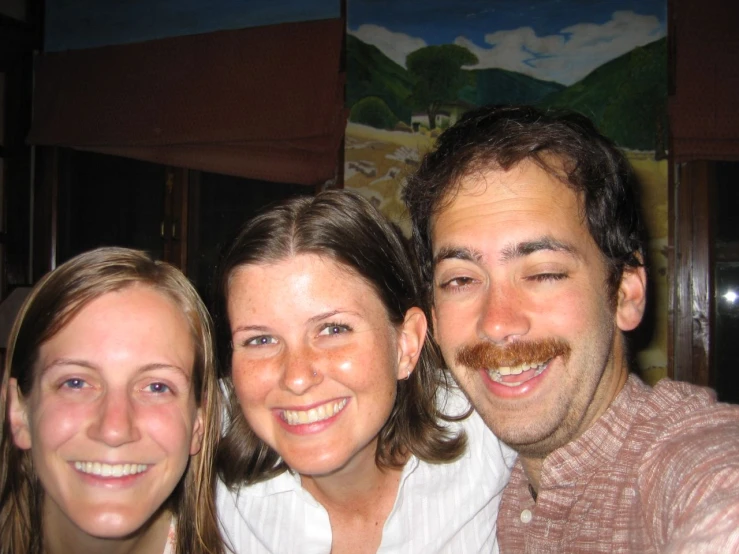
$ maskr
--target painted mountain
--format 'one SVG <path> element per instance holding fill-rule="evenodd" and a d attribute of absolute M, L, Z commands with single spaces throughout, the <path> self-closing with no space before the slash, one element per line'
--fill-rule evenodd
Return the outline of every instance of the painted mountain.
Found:
<path fill-rule="evenodd" d="M 382 100 L 399 120 L 410 124 L 411 114 L 411 108 L 407 101 L 412 91 L 412 80 L 406 69 L 394 62 L 373 45 L 370 45 L 351 35 L 346 36 L 346 62 L 347 72 L 346 95 L 346 106 L 351 109 L 359 101 L 365 98 L 376 97 Z"/>
<path fill-rule="evenodd" d="M 666 139 L 667 63 L 666 38 L 635 49 L 604 64 L 576 83 L 568 87 L 558 83 L 536 79 L 523 74 L 500 69 L 466 70 L 465 85 L 458 91 L 458 100 L 469 106 L 497 103 L 526 103 L 549 107 L 574 109 L 592 118 L 603 132 L 622 147 L 637 150 L 654 150 L 658 155 L 663 152 Z M 391 60 L 376 47 L 365 43 L 356 37 L 347 35 L 347 76 L 346 99 L 347 107 L 351 109 L 359 102 L 370 98 L 388 111 L 388 116 L 406 124 L 410 123 L 412 109 L 409 100 L 413 86 L 413 79 L 406 69 Z"/>
<path fill-rule="evenodd" d="M 621 146 L 636 150 L 655 150 L 658 154 L 664 151 L 666 142 L 667 100 L 667 52 L 666 37 L 644 46 L 637 48 L 600 66 L 580 81 L 544 99 L 540 105 L 573 109 L 591 118 L 602 132 Z"/>
<path fill-rule="evenodd" d="M 493 68 L 494 69 L 474 70 L 468 71 L 472 84 L 460 91 L 461 98 L 478 106 L 489 104 L 536 104 L 548 97 L 565 89 L 564 85 L 557 83 L 538 79 L 519 73 L 506 70 Z"/>

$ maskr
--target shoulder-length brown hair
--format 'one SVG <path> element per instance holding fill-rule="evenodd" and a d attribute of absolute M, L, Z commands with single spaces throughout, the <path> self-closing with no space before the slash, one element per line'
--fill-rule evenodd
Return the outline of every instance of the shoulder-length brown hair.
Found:
<path fill-rule="evenodd" d="M 266 480 L 288 469 L 278 453 L 261 440 L 249 427 L 234 392 L 231 377 L 231 332 L 227 308 L 231 276 L 242 266 L 273 263 L 298 254 L 315 254 L 341 263 L 372 286 L 381 300 L 392 323 L 398 325 L 403 322 L 407 310 L 416 306 L 422 308 L 430 322 L 429 313 L 421 290 L 418 269 L 399 230 L 366 200 L 357 194 L 347 191 L 328 191 L 313 197 L 297 197 L 264 211 L 248 222 L 224 253 L 216 276 L 214 311 L 224 385 L 229 398 L 229 425 L 217 452 L 217 467 L 224 482 L 231 487 Z M 417 366 L 408 379 L 398 381 L 396 400 L 389 419 L 380 431 L 375 459 L 378 467 L 403 467 L 409 453 L 429 463 L 443 463 L 453 461 L 463 453 L 467 444 L 464 432 L 452 433 L 442 423 L 449 419 L 437 409 L 436 396 L 439 388 L 448 386 L 446 373 L 441 370 L 440 357 L 429 332 Z"/>
<path fill-rule="evenodd" d="M 45 276 L 33 289 L 21 308 L 10 334 L 0 397 L 0 422 L 2 433 L 0 440 L 0 554 L 23 553 L 40 554 L 43 550 L 41 528 L 41 506 L 43 491 L 32 467 L 30 452 L 21 450 L 14 445 L 7 415 L 7 392 L 10 378 L 16 378 L 21 395 L 28 396 L 34 384 L 36 364 L 41 346 L 58 332 L 89 303 L 104 294 L 134 286 L 150 287 L 172 299 L 186 317 L 196 349 L 193 380 L 197 405 L 203 409 L 204 433 L 201 451 L 190 459 L 187 471 L 166 504 L 176 518 L 176 553 L 220 554 L 224 551 L 215 514 L 213 461 L 220 430 L 221 404 L 215 367 L 212 325 L 207 311 L 194 288 L 179 270 L 163 262 L 156 261 L 141 251 L 111 247 L 93 250 L 73 258 Z"/>

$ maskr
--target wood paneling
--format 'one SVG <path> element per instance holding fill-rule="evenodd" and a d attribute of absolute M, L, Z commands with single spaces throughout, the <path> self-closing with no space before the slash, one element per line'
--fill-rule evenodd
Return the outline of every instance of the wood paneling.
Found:
<path fill-rule="evenodd" d="M 673 296 L 670 314 L 673 324 L 671 377 L 703 385 L 711 385 L 710 370 L 711 328 L 712 318 L 712 251 L 710 209 L 713 165 L 709 162 L 691 162 L 677 165 L 673 190 L 672 225 L 674 231 Z"/>

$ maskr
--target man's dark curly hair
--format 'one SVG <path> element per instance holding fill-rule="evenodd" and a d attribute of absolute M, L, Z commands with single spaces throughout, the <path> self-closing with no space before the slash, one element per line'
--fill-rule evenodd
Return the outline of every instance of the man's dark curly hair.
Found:
<path fill-rule="evenodd" d="M 408 180 L 403 195 L 411 216 L 414 247 L 418 255 L 428 294 L 433 275 L 433 254 L 431 241 L 432 219 L 454 200 L 464 178 L 477 171 L 498 170 L 506 171 L 524 161 L 533 162 L 571 187 L 581 198 L 584 219 L 609 268 L 608 281 L 609 292 L 615 296 L 624 268 L 644 266 L 643 225 L 637 199 L 637 186 L 631 167 L 622 152 L 607 138 L 600 134 L 589 119 L 577 113 L 561 111 L 542 111 L 530 106 L 486 106 L 468 112 L 454 125 L 440 135 L 433 150 L 424 157 L 419 168 Z"/>

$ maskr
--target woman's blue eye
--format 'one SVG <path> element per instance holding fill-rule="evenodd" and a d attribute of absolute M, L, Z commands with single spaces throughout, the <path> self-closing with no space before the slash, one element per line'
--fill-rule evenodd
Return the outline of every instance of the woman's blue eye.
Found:
<path fill-rule="evenodd" d="M 166 393 L 171 391 L 169 386 L 163 383 L 159 382 L 155 382 L 150 384 L 146 387 L 150 392 L 160 394 Z"/>
<path fill-rule="evenodd" d="M 335 323 L 331 323 L 325 325 L 320 332 L 319 335 L 335 335 L 344 333 L 349 331 L 352 329 L 347 325 Z"/>
<path fill-rule="evenodd" d="M 72 378 L 65 380 L 62 384 L 62 386 L 67 388 L 76 390 L 81 389 L 85 387 L 86 383 L 83 379 L 79 378 Z"/>
<path fill-rule="evenodd" d="M 266 335 L 261 335 L 247 340 L 244 344 L 250 346 L 260 346 L 272 344 L 276 343 L 276 341 L 273 337 Z"/>

